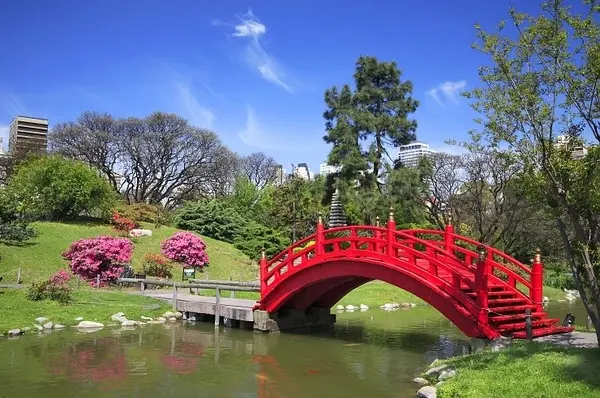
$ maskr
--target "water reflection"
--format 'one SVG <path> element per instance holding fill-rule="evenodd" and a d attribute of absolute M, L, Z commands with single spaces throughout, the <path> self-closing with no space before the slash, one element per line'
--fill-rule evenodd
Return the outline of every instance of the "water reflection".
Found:
<path fill-rule="evenodd" d="M 309 396 L 346 397 L 363 397 L 369 394 L 387 397 L 414 396 L 415 386 L 411 379 L 435 359 L 464 353 L 471 342 L 433 309 L 420 308 L 406 312 L 387 313 L 379 311 L 338 315 L 338 323 L 333 331 L 311 334 L 265 334 L 233 329 L 217 329 L 207 324 L 154 325 L 132 330 L 108 329 L 89 334 L 66 330 L 50 334 L 23 336 L 18 340 L 0 340 L 0 382 L 4 396 L 32 396 L 63 397 L 68 394 L 89 397 L 169 397 L 173 396 L 208 397 L 305 397 Z M 556 307 L 555 311 L 574 312 L 573 308 L 566 309 Z"/>

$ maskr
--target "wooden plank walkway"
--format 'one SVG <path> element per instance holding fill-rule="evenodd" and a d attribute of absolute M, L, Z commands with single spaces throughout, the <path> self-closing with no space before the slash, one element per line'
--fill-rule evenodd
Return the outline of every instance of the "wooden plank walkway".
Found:
<path fill-rule="evenodd" d="M 227 298 L 221 297 L 219 300 L 220 303 L 218 311 L 219 315 L 225 318 L 238 321 L 254 322 L 254 315 L 252 309 L 257 302 L 253 300 L 234 298 Z M 209 297 L 177 292 L 176 301 L 176 310 L 182 312 L 186 312 L 204 315 L 215 315 L 217 297 Z M 150 297 L 167 301 L 172 303 L 173 297 L 173 291 L 165 290 L 156 291 L 150 290 L 146 290 L 144 295 Z"/>

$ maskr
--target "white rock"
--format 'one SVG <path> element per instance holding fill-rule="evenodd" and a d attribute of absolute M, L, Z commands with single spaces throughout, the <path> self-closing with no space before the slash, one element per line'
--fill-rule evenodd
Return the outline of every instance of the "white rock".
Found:
<path fill-rule="evenodd" d="M 546 296 L 543 297 L 543 302 L 549 302 L 550 301 L 548 297 Z"/>
<path fill-rule="evenodd" d="M 48 320 L 48 318 L 44 317 L 39 317 L 35 319 L 35 322 L 41 324 L 43 324 L 47 322 Z"/>
<path fill-rule="evenodd" d="M 456 372 L 455 370 L 450 368 L 451 369 L 446 369 L 441 371 L 438 377 L 439 382 L 440 381 L 443 381 L 456 376 Z"/>
<path fill-rule="evenodd" d="M 370 308 L 366 305 L 362 304 L 361 303 L 359 307 L 361 311 L 365 311 L 369 309 Z"/>
<path fill-rule="evenodd" d="M 166 318 L 164 317 L 158 317 L 156 320 L 162 323 L 166 322 Z"/>
<path fill-rule="evenodd" d="M 433 367 L 428 370 L 427 369 L 426 376 L 436 377 L 437 378 L 440 373 L 445 370 L 449 369 L 449 366 L 447 365 L 441 365 L 439 366 Z"/>
<path fill-rule="evenodd" d="M 48 330 L 53 328 L 53 322 L 48 322 L 43 325 L 43 328 Z"/>
<path fill-rule="evenodd" d="M 414 307 L 413 308 L 417 306 L 415 303 L 410 303 L 410 307 Z"/>
<path fill-rule="evenodd" d="M 336 309 L 342 311 L 346 308 L 342 305 L 337 305 Z"/>
<path fill-rule="evenodd" d="M 183 318 L 183 314 L 181 312 L 177 311 L 178 312 L 175 312 L 173 316 L 177 319 L 178 319 L 178 320 Z"/>
<path fill-rule="evenodd" d="M 188 318 L 187 321 L 190 322 L 196 322 L 197 320 L 198 319 L 194 316 L 192 316 Z"/>
<path fill-rule="evenodd" d="M 435 387 L 431 386 L 423 386 L 418 390 L 417 395 L 418 398 L 437 398 L 437 390 Z"/>
<path fill-rule="evenodd" d="M 82 321 L 75 327 L 80 328 L 103 328 L 104 326 L 102 323 L 90 321 Z"/>
<path fill-rule="evenodd" d="M 42 331 L 43 329 L 43 327 L 41 325 L 37 324 L 33 324 L 33 327 L 38 331 Z"/>
<path fill-rule="evenodd" d="M 8 331 L 8 336 L 12 336 L 11 337 L 20 335 L 23 332 L 20 329 L 16 328 L 17 329 L 12 329 Z"/>
<path fill-rule="evenodd" d="M 129 236 L 133 237 L 146 236 L 152 236 L 152 231 L 147 229 L 133 229 L 129 232 Z"/>
<path fill-rule="evenodd" d="M 138 322 L 131 320 L 127 320 L 127 319 L 121 323 L 121 326 L 124 327 L 134 327 L 138 325 Z"/>
<path fill-rule="evenodd" d="M 23 333 L 30 331 L 32 329 L 29 327 L 25 327 L 21 329 Z"/>
<path fill-rule="evenodd" d="M 348 305 L 344 308 L 347 310 L 354 310 L 359 308 L 357 307 L 356 307 L 353 305 Z"/>
<path fill-rule="evenodd" d="M 420 377 L 419 377 L 417 377 L 413 379 L 414 382 L 421 385 L 426 385 L 430 383 L 425 379 Z"/>
<path fill-rule="evenodd" d="M 78 317 L 74 319 L 75 321 L 80 322 L 78 321 L 82 321 L 85 319 L 82 317 Z"/>
<path fill-rule="evenodd" d="M 56 329 L 64 329 L 65 327 L 65 325 L 59 324 L 55 324 L 53 328 Z"/>
<path fill-rule="evenodd" d="M 168 318 L 168 321 L 171 322 L 176 322 L 177 320 L 177 318 L 173 317 Z"/>
<path fill-rule="evenodd" d="M 153 319 L 153 318 L 145 316 L 141 316 L 140 318 L 145 321 L 152 321 Z"/>
<path fill-rule="evenodd" d="M 170 311 L 166 311 L 163 315 L 163 317 L 167 319 L 175 316 L 175 314 L 174 313 Z"/>

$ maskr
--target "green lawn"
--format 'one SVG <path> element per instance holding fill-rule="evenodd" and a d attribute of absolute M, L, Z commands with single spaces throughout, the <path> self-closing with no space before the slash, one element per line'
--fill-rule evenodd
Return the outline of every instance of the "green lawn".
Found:
<path fill-rule="evenodd" d="M 50 321 L 70 326 L 79 323 L 74 319 L 81 316 L 86 320 L 99 322 L 105 324 L 111 323 L 110 316 L 118 312 L 124 312 L 129 319 L 140 320 L 141 315 L 153 317 L 158 316 L 171 308 L 170 303 L 137 295 L 113 291 L 91 289 L 87 288 L 74 292 L 74 302 L 68 305 L 62 305 L 55 301 L 46 300 L 40 301 L 31 301 L 26 298 L 26 289 L 0 289 L 0 304 L 2 309 L 0 319 L 0 334 L 5 333 L 10 329 L 16 328 L 31 327 L 37 317 L 47 317 Z M 143 307 L 151 305 L 147 310 Z"/>
<path fill-rule="evenodd" d="M 0 275 L 4 276 L 3 283 L 16 283 L 17 270 L 20 266 L 23 283 L 29 283 L 33 281 L 45 279 L 58 270 L 67 266 L 66 261 L 62 259 L 61 254 L 77 239 L 102 235 L 115 235 L 110 225 L 94 223 L 67 223 L 37 222 L 32 225 L 39 235 L 24 246 L 10 246 L 0 245 Z M 235 280 L 256 280 L 258 267 L 249 258 L 229 244 L 204 237 L 210 259 L 210 264 L 205 273 L 210 279 L 227 279 L 231 276 Z M 174 228 L 163 226 L 159 228 L 149 225 L 142 226 L 153 231 L 153 236 L 135 238 L 132 265 L 137 271 L 141 268 L 144 256 L 149 253 L 160 253 L 160 242 L 179 230 Z M 173 274 L 176 279 L 181 279 L 181 268 L 174 267 Z"/>
<path fill-rule="evenodd" d="M 541 397 L 587 397 L 594 398 L 600 396 L 600 349 L 573 348 L 533 342 L 518 342 L 508 349 L 495 353 L 488 351 L 473 355 L 453 358 L 440 362 L 456 369 L 456 377 L 447 381 L 438 388 L 437 394 L 438 398 L 478 398 L 499 397 L 522 398 Z"/>

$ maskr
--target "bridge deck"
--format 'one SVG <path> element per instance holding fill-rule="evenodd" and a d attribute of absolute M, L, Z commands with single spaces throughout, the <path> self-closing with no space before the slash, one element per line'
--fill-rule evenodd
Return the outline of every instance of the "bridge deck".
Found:
<path fill-rule="evenodd" d="M 255 300 L 242 299 L 236 298 L 228 298 L 220 297 L 219 315 L 225 318 L 239 321 L 254 322 L 253 310 L 252 309 L 256 302 Z M 177 296 L 176 309 L 182 312 L 187 312 L 204 315 L 215 315 L 216 297 L 211 297 L 201 296 L 178 292 Z M 162 290 L 158 292 L 154 291 L 146 291 L 145 295 L 151 297 L 171 302 L 173 298 L 173 292 L 168 290 Z"/>

